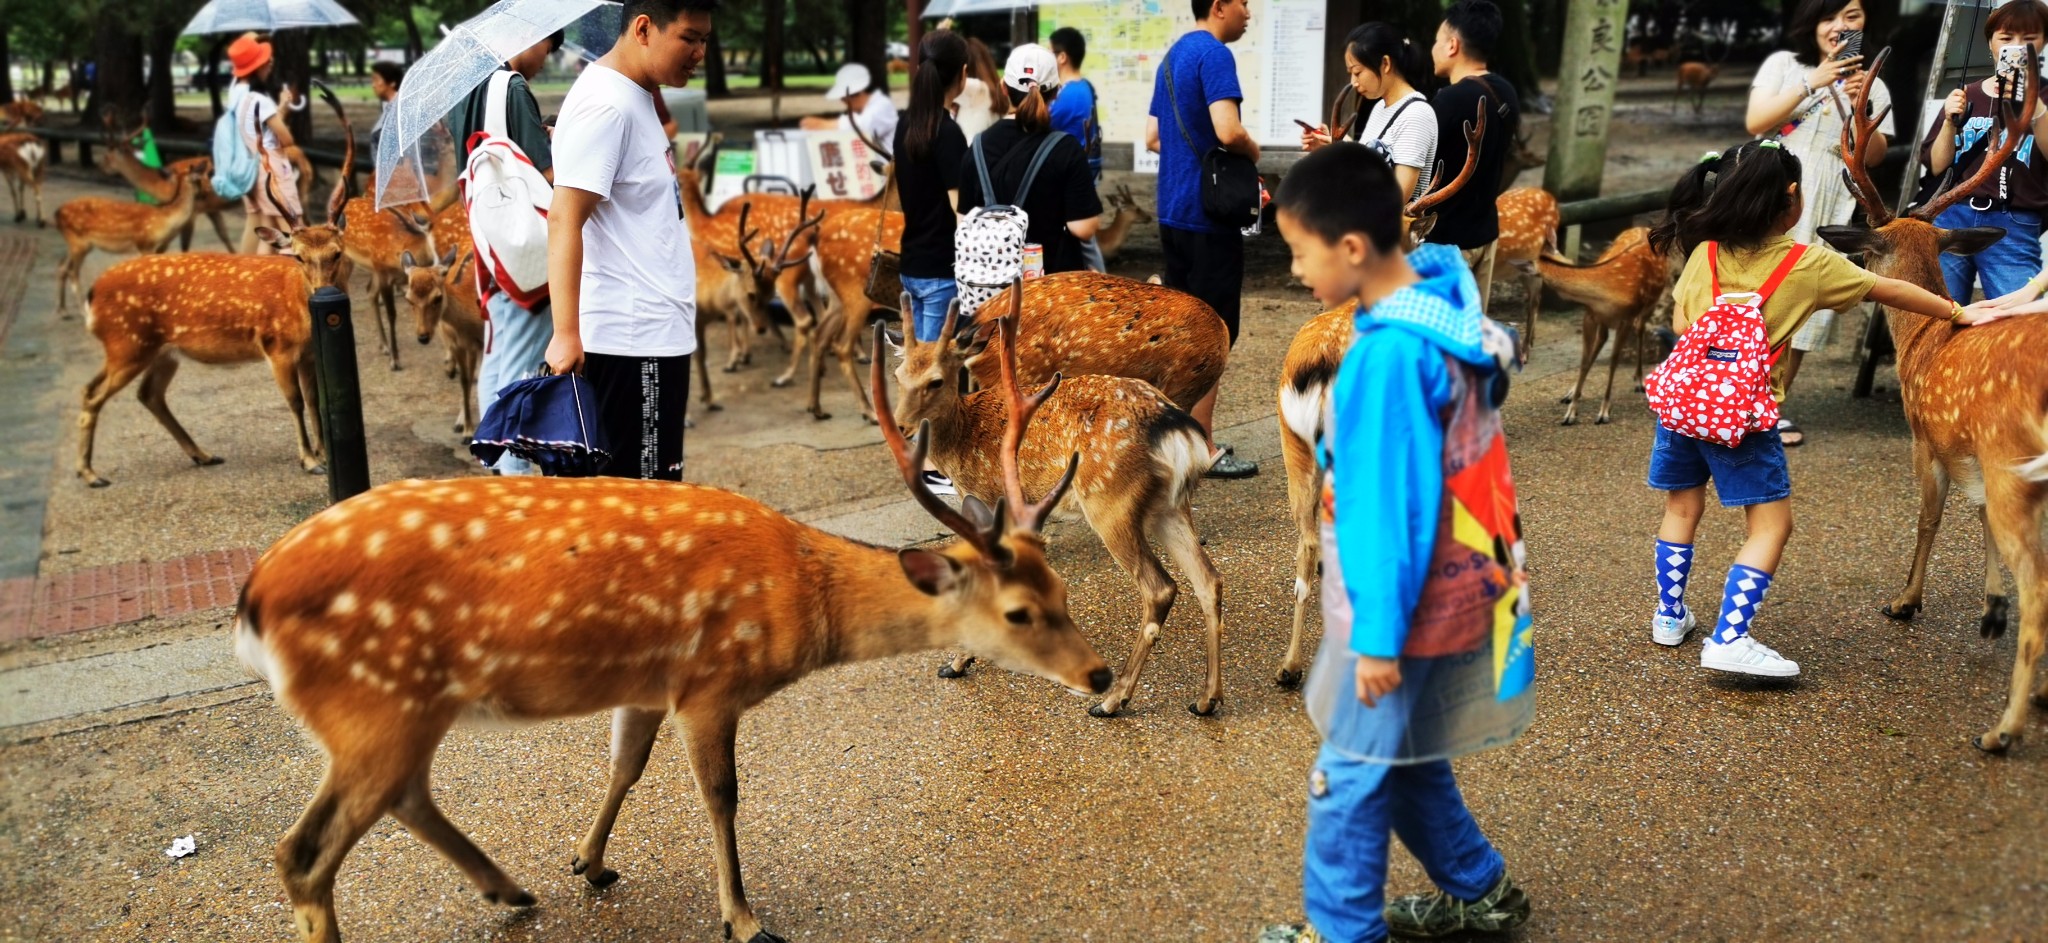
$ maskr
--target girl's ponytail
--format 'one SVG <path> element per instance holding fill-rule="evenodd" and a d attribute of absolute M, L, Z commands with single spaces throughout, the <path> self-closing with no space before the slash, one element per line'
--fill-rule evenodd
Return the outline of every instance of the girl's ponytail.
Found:
<path fill-rule="evenodd" d="M 1695 241 L 1684 238 L 1688 222 L 1703 208 L 1711 193 L 1710 177 L 1718 167 L 1721 153 L 1709 151 L 1703 158 L 1684 173 L 1672 188 L 1664 219 L 1652 228 L 1649 237 L 1652 248 L 1658 253 L 1667 255 L 1675 248 L 1680 248 L 1684 254 L 1689 255 Z"/>
<path fill-rule="evenodd" d="M 1699 242 L 1716 241 L 1738 248 L 1754 248 L 1776 233 L 1779 222 L 1799 206 L 1802 169 L 1799 159 L 1774 138 L 1741 144 L 1719 155 L 1709 154 L 1682 176 L 1673 189 L 1665 220 L 1652 230 L 1651 242 L 1658 251 L 1667 252 L 1674 247 L 1688 256 Z"/>
<path fill-rule="evenodd" d="M 1022 96 L 1021 101 L 1016 101 L 1014 114 L 1019 127 L 1027 133 L 1038 133 L 1051 128 L 1050 109 L 1041 85 L 1034 83 L 1030 91 Z M 1013 89 L 1011 98 L 1015 101 L 1017 96 Z"/>

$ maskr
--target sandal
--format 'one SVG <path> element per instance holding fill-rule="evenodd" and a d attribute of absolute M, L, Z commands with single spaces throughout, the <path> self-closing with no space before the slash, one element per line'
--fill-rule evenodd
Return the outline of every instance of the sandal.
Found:
<path fill-rule="evenodd" d="M 1804 433 L 1795 423 L 1788 419 L 1780 418 L 1775 430 L 1780 434 L 1782 445 L 1789 448 L 1802 445 L 1804 440 Z"/>

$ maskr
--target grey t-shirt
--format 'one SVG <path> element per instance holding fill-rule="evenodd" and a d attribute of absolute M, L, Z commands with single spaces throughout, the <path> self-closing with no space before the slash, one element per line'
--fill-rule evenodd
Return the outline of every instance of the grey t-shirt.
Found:
<path fill-rule="evenodd" d="M 524 77 L 514 74 L 508 84 L 505 98 L 507 134 L 523 151 L 537 170 L 547 173 L 553 166 L 549 137 L 536 101 Z M 460 166 L 466 167 L 470 154 L 469 141 L 473 134 L 485 128 L 485 107 L 490 82 L 486 81 L 477 86 L 450 114 L 447 120 L 456 145 Z"/>

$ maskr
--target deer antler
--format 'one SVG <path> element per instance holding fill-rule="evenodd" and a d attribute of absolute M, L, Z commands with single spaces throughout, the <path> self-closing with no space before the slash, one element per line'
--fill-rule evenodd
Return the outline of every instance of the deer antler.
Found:
<path fill-rule="evenodd" d="M 344 156 L 335 189 L 328 202 L 328 221 L 340 227 L 346 223 L 342 211 L 348 198 L 356 152 L 356 146 L 351 124 L 341 103 L 328 86 L 316 79 L 310 82 L 325 101 L 334 111 L 341 126 L 344 145 Z"/>
<path fill-rule="evenodd" d="M 1028 503 L 1023 492 L 1019 462 L 1019 450 L 1026 427 L 1032 416 L 1056 391 L 1063 378 L 1059 372 L 1038 392 L 1028 397 L 1024 395 L 1016 377 L 1015 354 L 1018 324 L 1021 319 L 1022 283 L 1020 279 L 1013 282 L 1011 290 L 1012 305 L 1009 314 L 999 320 L 1000 344 L 998 355 L 1002 384 L 1009 406 L 1009 420 L 1005 430 L 1001 456 L 1007 500 L 1016 508 L 1019 522 L 1033 531 L 1038 531 L 1071 484 L 1078 468 L 1079 454 L 1071 456 L 1064 475 L 1049 493 L 1036 503 Z"/>
<path fill-rule="evenodd" d="M 750 232 L 748 223 L 753 203 L 749 201 L 742 203 L 737 227 L 738 237 L 737 242 L 743 261 L 750 270 L 759 268 L 759 264 L 751 252 L 750 245 L 758 230 Z"/>
<path fill-rule="evenodd" d="M 2014 129 L 2027 127 L 2038 103 L 2038 76 L 2028 76 L 2024 99 L 2017 112 L 2003 99 L 1994 106 L 1997 110 L 1997 127 L 2003 137 L 2000 143 L 1987 154 L 1974 173 L 1962 183 L 1943 189 L 1910 214 L 1913 218 L 1932 223 L 1938 215 L 1968 195 L 1997 172 L 2018 148 L 2022 138 Z M 2036 53 L 2030 43 L 2027 62 L 2034 62 Z"/>
<path fill-rule="evenodd" d="M 1838 114 L 1843 116 L 1840 147 L 1845 163 L 1844 175 L 1850 191 L 1864 210 L 1870 226 L 1875 227 L 1889 223 L 1894 217 L 1869 177 L 1866 153 L 1872 142 L 1872 135 L 1881 124 L 1890 106 L 1875 116 L 1865 117 L 1868 111 L 1869 83 L 1865 83 L 1854 97 L 1853 104 L 1845 107 L 1840 90 L 1831 85 L 1829 91 Z M 1890 51 L 1889 46 L 1876 56 L 1868 68 L 1873 75 L 1880 70 Z"/>
<path fill-rule="evenodd" d="M 931 439 L 931 424 L 928 419 L 921 422 L 915 447 L 909 446 L 896 422 L 889 400 L 884 365 L 887 358 L 883 352 L 887 349 L 884 323 L 878 320 L 873 324 L 875 353 L 871 362 L 870 379 L 871 393 L 883 436 L 914 498 L 920 506 L 985 557 L 996 561 L 1003 557 L 998 551 L 1000 534 L 986 533 L 963 514 L 932 492 L 924 480 L 923 470 Z M 998 501 L 994 517 L 999 523 L 1003 516 L 1003 503 Z"/>
<path fill-rule="evenodd" d="M 1467 184 L 1474 173 L 1486 127 L 1486 115 L 1488 99 L 1482 95 L 1477 106 L 1476 122 L 1464 123 L 1463 131 L 1467 144 L 1467 153 L 1464 166 L 1453 180 L 1446 184 L 1441 184 L 1423 196 L 1415 199 L 1406 206 L 1404 213 L 1411 218 L 1420 216 L 1457 193 Z M 1439 169 L 1434 179 L 1441 181 L 1443 171 Z"/>
<path fill-rule="evenodd" d="M 789 258 L 789 254 L 807 230 L 814 230 L 820 227 L 826 212 L 822 210 L 814 217 L 807 217 L 809 205 L 815 191 L 815 186 L 804 188 L 801 194 L 799 208 L 799 225 L 789 233 L 780 248 L 775 248 L 772 240 L 763 240 L 764 250 L 770 254 L 772 269 L 778 273 L 803 263 L 809 256 L 812 250 L 807 248 L 804 254 L 794 259 Z"/>
<path fill-rule="evenodd" d="M 1355 88 L 1347 82 L 1333 101 L 1327 124 L 1332 141 L 1341 141 L 1348 137 L 1352 126 L 1363 112 L 1361 97 Z M 1348 97 L 1361 106 L 1354 109 L 1349 119 L 1340 122 L 1339 117 L 1342 112 L 1342 105 Z"/>

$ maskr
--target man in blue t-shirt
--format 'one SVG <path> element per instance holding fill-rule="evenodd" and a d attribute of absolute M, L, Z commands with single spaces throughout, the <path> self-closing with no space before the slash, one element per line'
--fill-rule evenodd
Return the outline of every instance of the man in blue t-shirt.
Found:
<path fill-rule="evenodd" d="M 1049 43 L 1057 61 L 1060 78 L 1060 94 L 1050 106 L 1051 125 L 1055 129 L 1069 134 L 1082 144 L 1096 183 L 1100 182 L 1102 167 L 1101 143 L 1102 139 L 1096 92 L 1089 81 L 1082 77 L 1080 69 L 1087 53 L 1084 35 L 1072 27 L 1063 27 L 1050 34 Z M 1106 272 L 1106 264 L 1096 238 L 1090 237 L 1081 244 L 1086 268 L 1096 272 Z"/>
<path fill-rule="evenodd" d="M 1165 257 L 1164 284 L 1195 296 L 1209 304 L 1226 323 L 1233 346 L 1238 335 L 1244 260 L 1242 237 L 1234 226 L 1212 222 L 1201 209 L 1200 187 L 1202 155 L 1219 146 L 1257 162 L 1261 150 L 1242 123 L 1240 88 L 1234 58 L 1226 45 L 1243 37 L 1249 20 L 1248 0 L 1192 0 L 1197 28 L 1175 41 L 1157 71 L 1147 126 L 1147 147 L 1160 155 L 1157 202 L 1162 247 Z M 1227 447 L 1216 451 L 1209 477 L 1244 478 L 1257 474 L 1257 464 L 1239 458 Z M 1213 415 L 1217 394 L 1214 389 L 1190 412 L 1213 436 Z"/>

